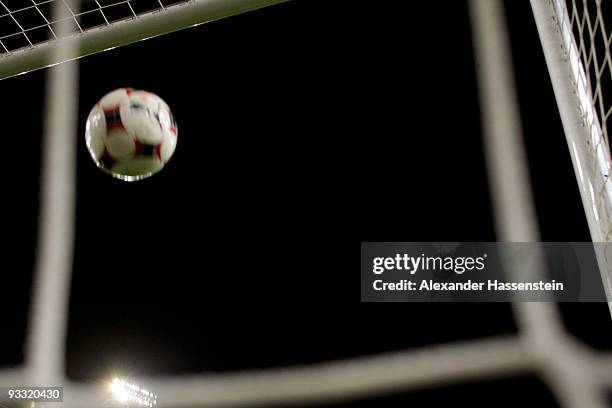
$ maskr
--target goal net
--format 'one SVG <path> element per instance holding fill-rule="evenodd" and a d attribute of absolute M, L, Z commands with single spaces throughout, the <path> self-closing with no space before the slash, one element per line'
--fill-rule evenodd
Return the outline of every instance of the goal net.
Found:
<path fill-rule="evenodd" d="M 345 401 L 475 379 L 492 378 L 527 372 L 543 377 L 564 407 L 589 408 L 606 407 L 606 394 L 612 386 L 612 361 L 574 340 L 565 331 L 556 305 L 545 303 L 515 303 L 514 310 L 519 334 L 458 342 L 346 360 L 302 366 L 233 373 L 160 377 L 135 379 L 159 396 L 159 406 L 179 407 L 253 406 L 311 404 Z M 73 237 L 75 194 L 75 159 L 73 150 L 76 122 L 77 89 L 78 62 L 69 62 L 49 71 L 46 120 L 41 189 L 41 212 L 33 299 L 24 366 L 0 371 L 0 385 L 56 385 L 64 387 L 64 407 L 86 407 L 121 406 L 121 402 L 109 402 L 106 389 L 99 384 L 72 383 L 65 376 L 64 358 Z M 612 189 L 609 182 L 610 156 L 607 127 L 611 114 L 609 89 L 611 72 L 609 4 L 598 0 L 531 0 L 533 9 L 553 83 L 593 240 L 606 241 L 612 238 L 609 216 L 612 212 Z M 0 79 L 175 30 L 275 3 L 271 0 L 123 1 L 85 1 L 81 7 L 75 0 L 0 0 Z M 486 126 L 490 171 L 502 187 L 492 189 L 496 203 L 504 203 L 504 196 L 524 182 L 526 170 L 520 152 L 520 134 L 511 66 L 499 65 L 511 60 L 501 0 L 470 0 L 476 54 L 482 68 L 478 80 L 484 102 L 483 123 L 499 122 L 506 126 Z M 537 240 L 537 224 L 529 194 L 516 195 L 511 208 L 500 204 L 497 221 L 502 241 Z M 493 160 L 502 143 L 511 143 L 505 160 Z M 607 294 L 611 294 L 608 268 L 602 268 Z M 606 265 L 605 253 L 599 263 Z"/>
<path fill-rule="evenodd" d="M 42 44 L 49 39 L 58 39 L 57 27 L 63 19 L 52 16 L 50 11 L 56 2 L 60 2 L 69 14 L 64 18 L 70 21 L 71 33 L 80 33 L 101 27 L 107 27 L 116 22 L 130 18 L 136 18 L 141 15 L 152 12 L 162 10 L 181 3 L 186 3 L 188 0 L 157 0 L 150 2 L 135 2 L 124 0 L 92 0 L 83 2 L 79 9 L 73 9 L 69 3 L 62 0 L 5 0 L 0 3 L 1 34 L 0 39 L 1 52 L 10 54 L 24 48 L 32 47 Z"/>
<path fill-rule="evenodd" d="M 0 5 L 0 79 L 63 62 L 60 57 L 52 53 L 53 44 L 68 46 L 73 41 L 79 46 L 73 58 L 80 57 L 207 22 L 287 0 L 121 0 L 88 0 L 76 2 L 71 0 L 1 0 Z M 63 24 L 65 28 L 63 33 L 58 33 L 59 27 Z M 60 14 L 52 14 L 55 7 Z"/>

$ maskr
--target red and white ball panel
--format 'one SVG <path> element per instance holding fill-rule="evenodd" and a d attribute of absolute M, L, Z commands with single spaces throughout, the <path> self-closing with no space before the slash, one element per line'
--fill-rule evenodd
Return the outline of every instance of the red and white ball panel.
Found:
<path fill-rule="evenodd" d="M 164 166 L 163 162 L 149 157 L 137 157 L 132 160 L 128 161 L 123 161 L 119 162 L 113 166 L 113 171 L 124 175 L 131 176 L 135 176 L 148 173 L 153 174 L 161 170 Z"/>
<path fill-rule="evenodd" d="M 99 101 L 98 105 L 104 110 L 116 107 L 123 103 L 128 96 L 132 92 L 131 88 L 121 88 L 111 92 L 107 94 Z"/>
<path fill-rule="evenodd" d="M 96 104 L 90 113 L 86 125 L 86 144 L 94 161 L 100 160 L 104 153 L 105 147 L 104 142 L 106 134 L 106 124 L 103 110 Z"/>
<path fill-rule="evenodd" d="M 164 130 L 159 115 L 163 109 L 163 105 L 159 102 L 159 98 L 153 98 L 149 96 L 151 94 L 141 91 L 132 91 L 127 100 L 120 104 L 120 115 L 124 126 L 128 129 L 142 142 L 155 145 L 162 142 Z"/>
<path fill-rule="evenodd" d="M 175 150 L 176 146 L 176 137 L 172 137 L 167 140 L 164 141 L 161 145 L 160 153 L 161 159 L 164 163 L 168 162 L 172 156 Z"/>
<path fill-rule="evenodd" d="M 93 108 L 89 115 L 86 126 L 86 144 L 97 166 L 118 178 L 129 181 L 145 178 L 161 170 L 170 159 L 176 149 L 177 137 L 177 127 L 169 106 L 158 96 L 149 92 L 127 88 L 122 88 L 111 92 L 103 97 Z"/>
<path fill-rule="evenodd" d="M 114 129 L 106 135 L 105 142 L 105 146 L 112 159 L 119 161 L 122 160 L 129 160 L 133 157 L 136 150 L 136 141 L 134 137 L 126 131 L 121 129 Z"/>

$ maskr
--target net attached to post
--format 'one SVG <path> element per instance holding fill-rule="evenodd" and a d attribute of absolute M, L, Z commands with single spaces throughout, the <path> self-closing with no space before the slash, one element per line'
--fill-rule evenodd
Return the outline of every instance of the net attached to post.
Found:
<path fill-rule="evenodd" d="M 599 0 L 531 0 L 533 9 L 564 129 L 592 239 L 595 243 L 612 241 L 612 183 L 610 179 L 612 168 L 609 139 L 609 128 L 612 118 L 612 60 L 610 50 L 612 38 L 612 2 Z M 604 286 L 608 300 L 612 302 L 612 255 L 605 247 L 596 252 Z"/>

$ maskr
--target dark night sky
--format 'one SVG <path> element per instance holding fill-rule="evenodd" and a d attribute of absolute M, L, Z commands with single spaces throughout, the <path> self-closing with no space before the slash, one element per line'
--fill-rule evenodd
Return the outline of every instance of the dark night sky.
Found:
<path fill-rule="evenodd" d="M 467 9 L 464 1 L 414 2 L 404 9 L 396 1 L 296 0 L 287 3 L 88 57 L 81 60 L 76 244 L 67 362 L 70 377 L 76 380 L 106 379 L 113 371 L 131 375 L 234 370 L 314 362 L 516 331 L 508 304 L 359 304 L 357 262 L 360 241 L 495 241 L 480 136 L 479 112 Z M 5 310 L 0 352 L 0 365 L 21 364 L 36 233 L 41 121 L 44 70 L 0 82 L 4 119 L 1 169 L 3 184 L 5 250 L 0 307 Z M 508 3 L 520 99 L 538 213 L 544 241 L 588 241 L 589 234 L 528 1 Z M 97 169 L 88 156 L 82 135 L 88 111 L 104 93 L 124 85 L 156 92 L 170 104 L 178 122 L 180 142 L 169 166 L 151 179 L 135 183 L 118 182 Z M 541 399 L 541 406 L 555 406 L 541 381 L 528 377 L 394 396 L 360 405 L 438 404 L 449 399 L 486 405 L 488 395 L 519 388 Z M 606 304 L 566 304 L 563 309 L 568 329 L 596 348 L 612 349 L 612 328 Z"/>

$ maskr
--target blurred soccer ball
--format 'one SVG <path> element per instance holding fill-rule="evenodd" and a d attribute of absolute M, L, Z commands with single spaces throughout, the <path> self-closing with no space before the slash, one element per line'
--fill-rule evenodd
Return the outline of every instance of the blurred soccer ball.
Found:
<path fill-rule="evenodd" d="M 86 122 L 86 144 L 91 155 L 97 166 L 113 176 L 126 181 L 136 181 L 150 176 L 161 170 L 170 159 L 175 150 L 177 141 L 177 127 L 169 107 L 160 97 L 149 92 L 127 88 L 122 88 L 111 92 L 103 97 L 92 109 Z"/>

